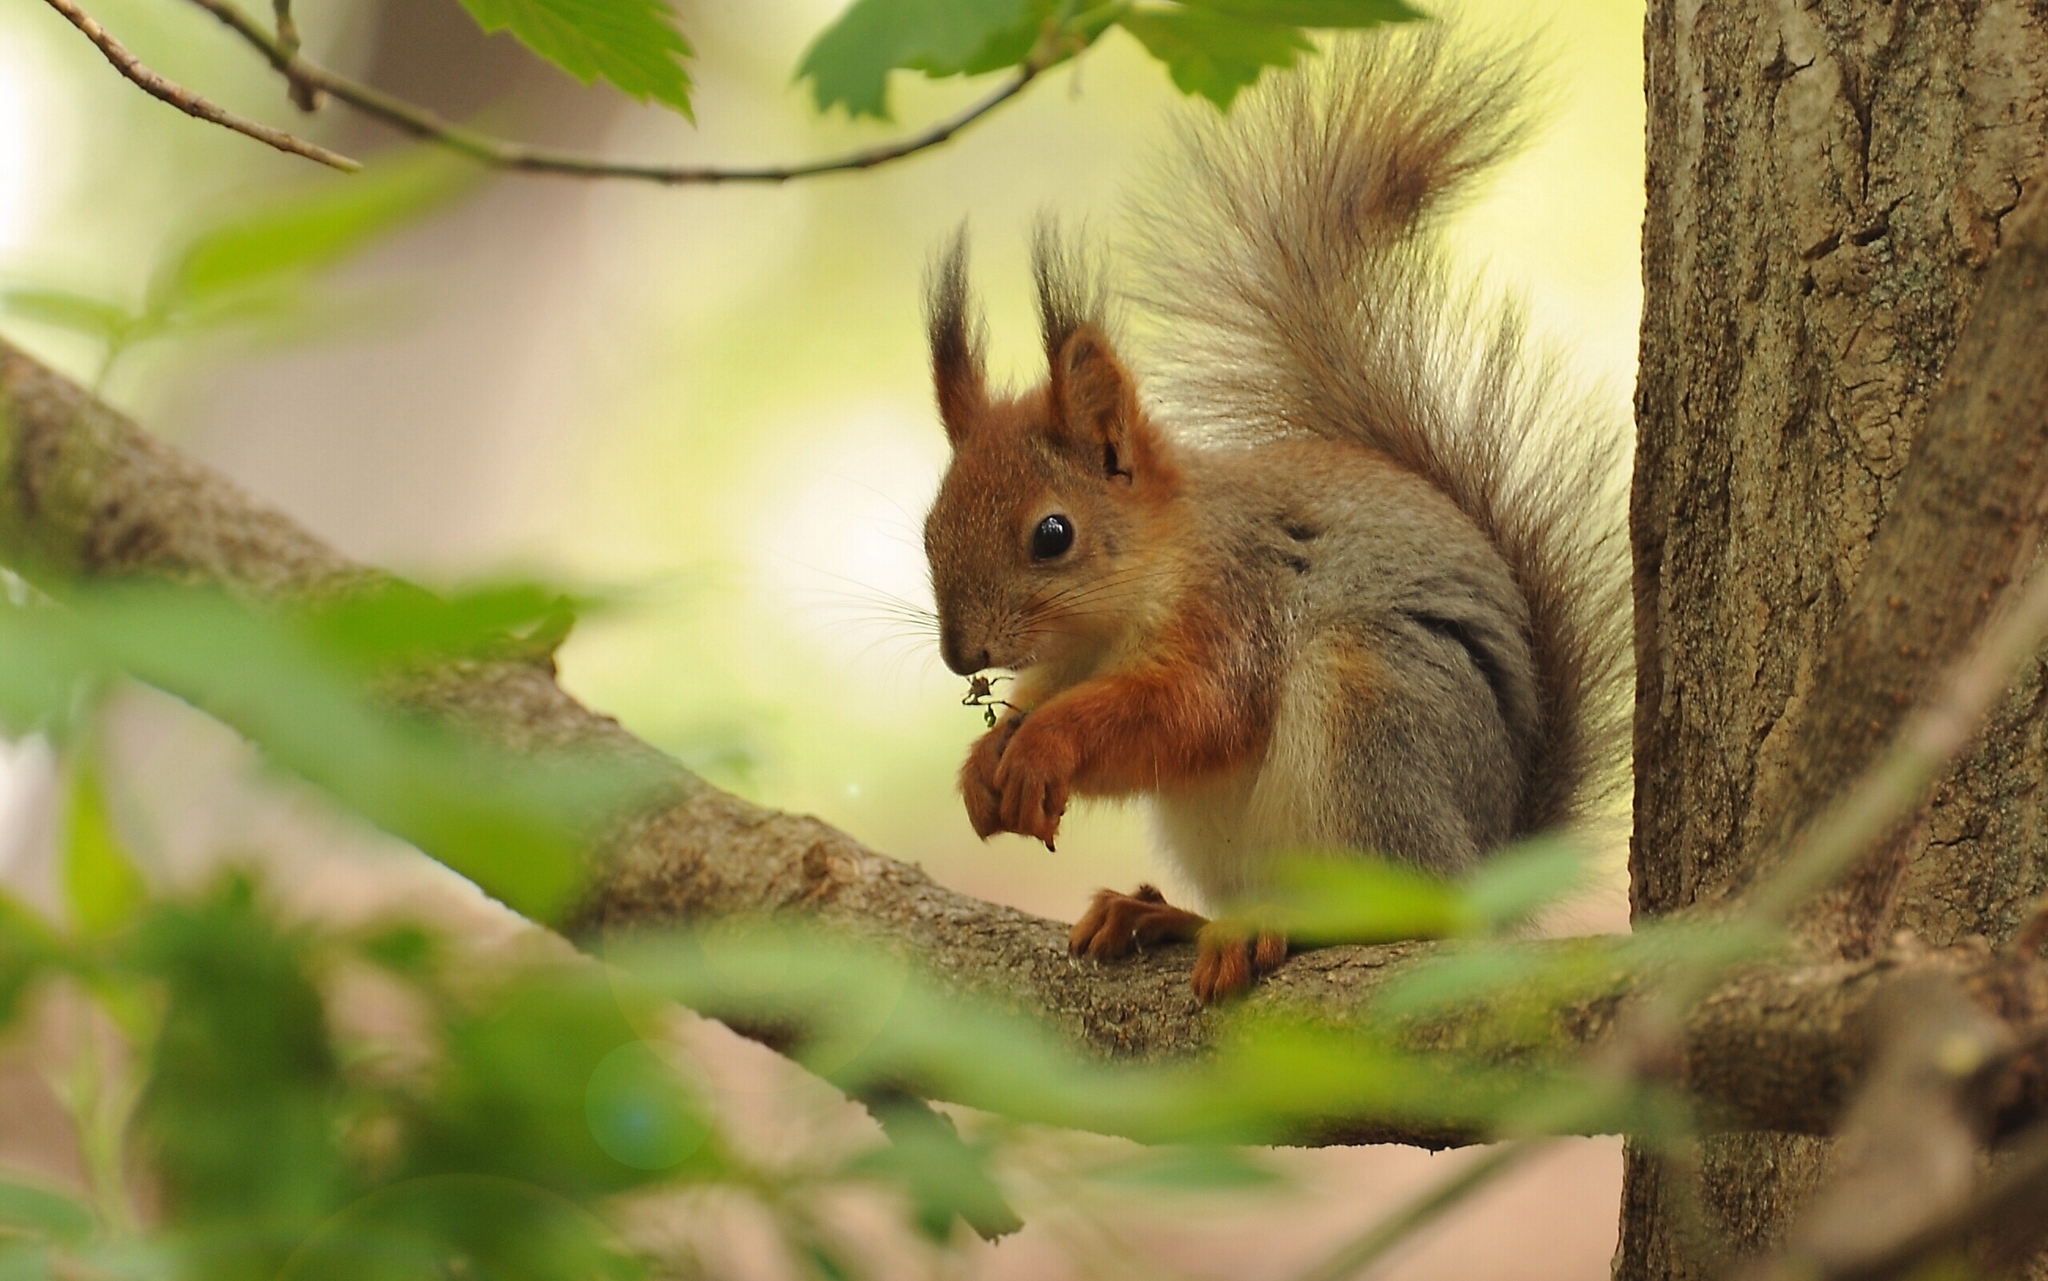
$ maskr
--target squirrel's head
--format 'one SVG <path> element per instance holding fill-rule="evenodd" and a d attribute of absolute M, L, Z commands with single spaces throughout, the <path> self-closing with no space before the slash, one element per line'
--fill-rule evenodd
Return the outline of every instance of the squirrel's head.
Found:
<path fill-rule="evenodd" d="M 1042 230 L 1033 253 L 1049 374 L 1045 384 L 1016 396 L 993 396 L 988 389 L 980 327 L 969 300 L 964 233 L 941 258 L 932 278 L 929 324 L 938 407 L 953 457 L 925 523 L 924 538 L 939 616 L 942 657 L 957 674 L 1079 661 L 1115 641 L 1156 592 L 1147 590 L 1159 547 L 1153 529 L 1180 482 L 1171 447 L 1140 408 L 1135 386 L 1105 333 L 1101 291 L 1085 282 L 1050 230 Z"/>

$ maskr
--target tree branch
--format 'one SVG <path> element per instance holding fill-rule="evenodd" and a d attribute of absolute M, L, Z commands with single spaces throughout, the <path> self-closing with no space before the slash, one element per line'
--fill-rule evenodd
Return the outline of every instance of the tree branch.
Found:
<path fill-rule="evenodd" d="M 814 819 L 767 810 L 712 788 L 562 691 L 544 665 L 509 661 L 460 663 L 403 692 L 408 704 L 451 718 L 523 753 L 594 747 L 658 765 L 673 782 L 667 807 L 635 817 L 595 843 L 587 897 L 558 927 L 589 942 L 604 932 L 788 912 L 861 937 L 914 961 L 943 988 L 1042 1018 L 1084 1052 L 1106 1059 L 1159 1059 L 1197 1054 L 1219 1034 L 1219 1015 L 1198 1005 L 1187 986 L 1188 948 L 1159 949 L 1125 963 L 1098 965 L 1068 958 L 1065 926 L 961 895 Z M 100 576 L 143 575 L 219 584 L 248 597 L 274 598 L 349 589 L 377 578 L 19 351 L 0 342 L 0 557 L 21 568 Z M 1996 1018 L 2022 1029 L 2048 1018 L 2048 964 L 1966 948 L 1847 961 L 1757 967 L 1720 984 L 1687 1012 L 1671 1082 L 1696 1096 L 1712 1125 L 1826 1133 L 1873 1052 L 1866 1011 L 1900 980 L 1934 971 L 1949 976 Z M 1456 944 L 1411 943 L 1384 947 L 1335 947 L 1298 956 L 1248 998 L 1255 1006 L 1324 1023 L 1352 1023 L 1378 991 Z M 1620 987 L 1570 1004 L 1484 1052 L 1504 1063 L 1561 1062 L 1609 1037 L 1629 999 Z M 1446 1145 L 1479 1137 L 1387 1118 L 1335 1116 L 1312 1140 Z M 1409 1049 L 1475 1051 L 1455 1021 L 1412 1025 L 1401 1034 Z M 2048 1091 L 2029 1077 L 2011 1114 L 2024 1120 Z M 1618 939 L 1535 944 L 1538 954 L 1614 947 Z"/>
<path fill-rule="evenodd" d="M 240 117 L 149 69 L 71 0 L 46 1 L 84 34 L 125 78 L 156 98 L 193 117 L 233 130 L 287 153 L 298 155 L 346 172 L 356 172 L 362 167 L 357 161 L 277 129 Z"/>
<path fill-rule="evenodd" d="M 832 173 L 870 169 L 934 148 L 1023 91 L 1044 68 L 1034 59 L 995 92 L 956 115 L 898 141 L 828 159 L 783 166 L 728 167 L 664 165 L 616 161 L 533 146 L 494 137 L 453 124 L 430 111 L 313 64 L 229 0 L 192 0 L 260 51 L 291 84 L 295 100 L 321 91 L 426 142 L 442 145 L 493 167 L 515 171 L 597 178 L 628 178 L 672 186 L 755 182 L 778 183 Z"/>

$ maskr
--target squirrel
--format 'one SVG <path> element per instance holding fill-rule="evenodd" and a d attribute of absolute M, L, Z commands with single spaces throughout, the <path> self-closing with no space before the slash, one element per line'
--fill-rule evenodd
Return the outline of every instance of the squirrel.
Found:
<path fill-rule="evenodd" d="M 1032 253 L 1048 378 L 1017 396 L 990 391 L 982 322 L 970 298 L 964 227 L 932 270 L 927 321 L 937 405 L 952 457 L 924 526 L 944 663 L 956 673 L 1016 672 L 1007 715 L 972 747 L 958 780 L 975 833 L 1018 832 L 1053 846 L 1069 798 L 1149 796 L 1170 858 L 1213 909 L 1247 905 L 1271 887 L 1283 859 L 1306 852 L 1354 851 L 1453 876 L 1507 842 L 1573 821 L 1622 758 L 1628 673 L 1628 579 L 1617 483 L 1624 442 L 1616 422 L 1563 392 L 1553 367 L 1528 352 L 1518 311 L 1456 285 L 1435 237 L 1446 210 L 1523 137 L 1524 59 L 1512 52 L 1466 51 L 1434 24 L 1341 46 L 1313 66 L 1249 92 L 1231 115 L 1192 123 L 1140 211 L 1146 304 L 1172 349 L 1145 398 L 1113 339 L 1107 284 L 1047 223 Z M 1105 960 L 1166 940 L 1199 942 L 1191 985 L 1204 1003 L 1237 994 L 1286 959 L 1286 938 L 1204 919 L 1144 885 L 1134 895 L 1101 890 L 1069 936 L 1072 953 Z"/>

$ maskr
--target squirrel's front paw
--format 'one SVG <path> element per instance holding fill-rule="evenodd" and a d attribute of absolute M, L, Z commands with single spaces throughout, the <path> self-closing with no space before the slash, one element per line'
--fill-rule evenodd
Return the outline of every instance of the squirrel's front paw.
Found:
<path fill-rule="evenodd" d="M 1037 838 L 1052 849 L 1068 799 L 1071 781 L 1078 766 L 1078 755 L 1069 741 L 1042 721 L 1023 718 L 1001 753 L 992 780 L 997 797 L 999 829 Z"/>
<path fill-rule="evenodd" d="M 984 840 L 1005 828 L 1001 816 L 1001 794 L 996 781 L 997 768 L 1007 746 L 1022 720 L 1021 716 L 1011 715 L 980 738 L 970 751 L 960 773 L 960 788 L 971 823 L 977 835 Z"/>

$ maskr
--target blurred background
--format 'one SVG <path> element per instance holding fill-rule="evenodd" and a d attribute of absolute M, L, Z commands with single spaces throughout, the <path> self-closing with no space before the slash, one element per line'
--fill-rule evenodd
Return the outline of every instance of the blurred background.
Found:
<path fill-rule="evenodd" d="M 94 344 L 26 320 L 0 318 L 5 332 L 356 558 L 442 585 L 520 572 L 615 591 L 617 605 L 583 623 L 559 656 L 566 687 L 724 787 L 777 807 L 810 812 L 970 893 L 1067 920 L 1095 887 L 1158 879 L 1142 813 L 1098 806 L 1070 815 L 1056 856 L 1019 837 L 974 841 L 950 782 L 981 722 L 909 613 L 929 602 L 917 530 L 946 452 L 929 405 L 920 311 L 923 265 L 939 240 L 967 220 L 999 377 L 1040 378 L 1024 256 L 1030 225 L 1043 211 L 1086 224 L 1114 244 L 1126 187 L 1177 111 L 1197 111 L 1124 33 L 1118 32 L 946 147 L 887 168 L 777 187 L 683 188 L 502 176 L 349 263 L 317 301 L 259 329 L 150 343 L 107 368 Z M 989 86 L 896 77 L 894 125 L 817 117 L 791 72 L 839 0 L 680 0 L 679 24 L 695 45 L 696 124 L 563 77 L 503 37 L 484 38 L 453 0 L 304 0 L 296 10 L 311 56 L 444 114 L 524 138 L 620 157 L 753 163 L 802 159 L 883 140 L 961 107 Z M 21 0 L 0 8 L 0 285 L 53 286 L 130 301 L 191 231 L 277 194 L 350 181 L 177 114 L 123 82 L 54 10 Z M 1626 414 L 1635 353 L 1642 138 L 1639 0 L 1467 3 L 1472 20 L 1534 39 L 1546 67 L 1547 127 L 1454 227 L 1460 264 L 1528 302 L 1539 332 L 1616 414 Z M 448 874 L 259 769 L 232 736 L 163 698 L 134 695 L 117 712 L 115 810 L 151 875 L 175 885 L 226 859 L 261 856 L 304 910 L 347 917 L 430 896 L 480 937 L 512 941 L 522 931 Z M 1281 1155 L 1301 1191 L 1123 1215 L 1117 1249 L 1075 1246 L 1101 1226 L 1041 1222 L 968 1260 L 975 1276 L 1285 1276 L 1462 1156 L 1358 1149 Z M 1606 1275 L 1620 1182 L 1618 1141 L 1567 1141 L 1412 1246 L 1387 1276 L 1587 1278 Z M 230 108 L 370 159 L 401 140 L 336 105 L 299 119 L 266 66 L 196 9 L 160 0 L 96 0 L 92 13 L 151 66 Z M 30 742 L 0 756 L 0 877 L 33 900 L 48 902 L 49 754 Z M 763 1127 L 854 1125 L 797 1081 L 760 1089 L 778 1061 L 699 1025 L 690 1034 Z M 69 1178 L 63 1117 L 23 1073 L 0 1097 L 0 1161 Z M 1618 842 L 1610 838 L 1607 882 L 1558 928 L 1626 929 Z M 776 1263 L 738 1251 L 735 1274 L 774 1276 Z"/>

